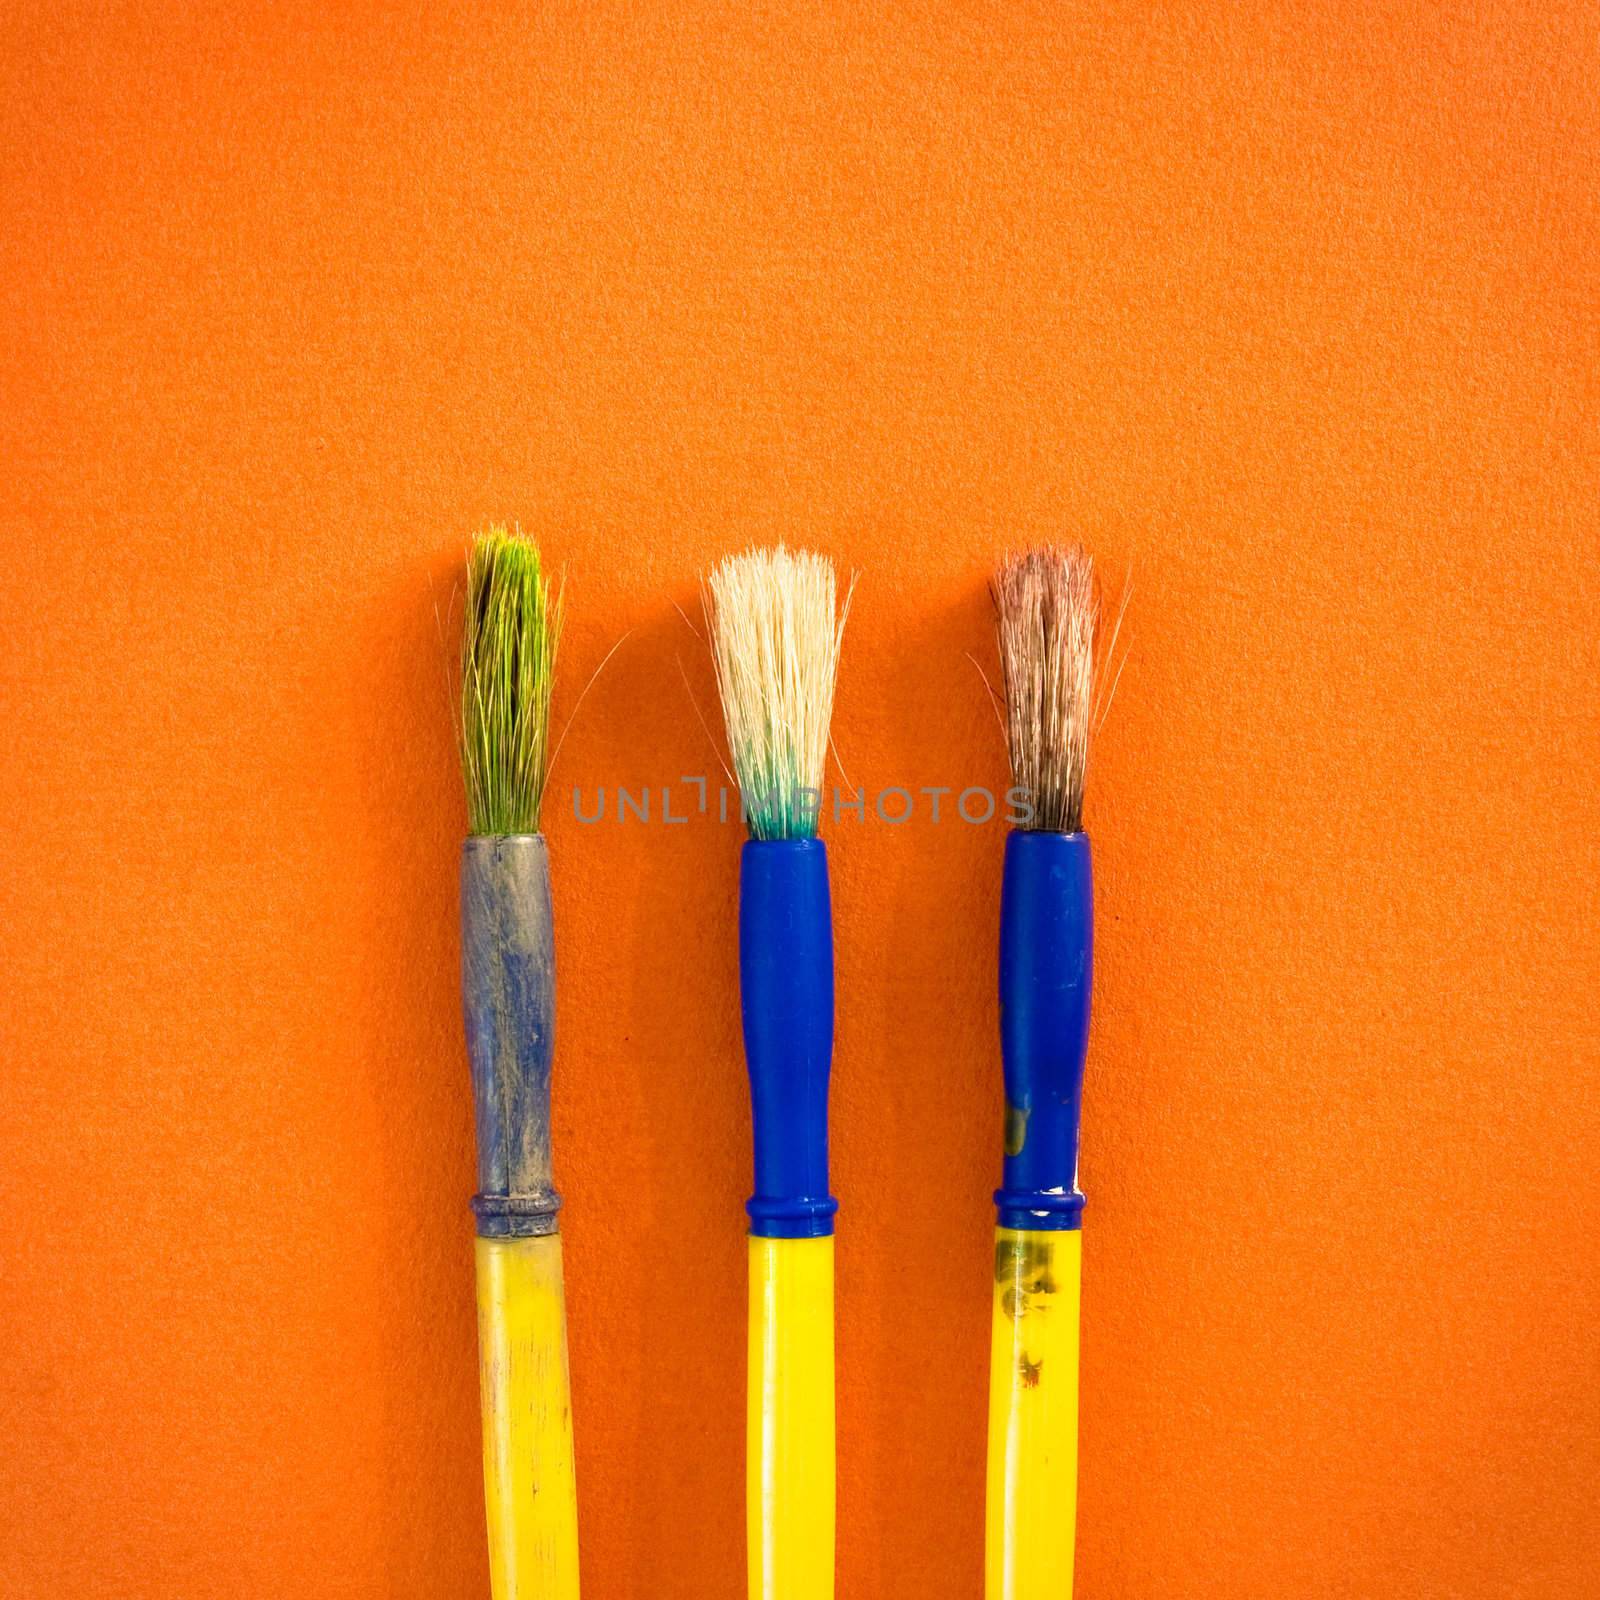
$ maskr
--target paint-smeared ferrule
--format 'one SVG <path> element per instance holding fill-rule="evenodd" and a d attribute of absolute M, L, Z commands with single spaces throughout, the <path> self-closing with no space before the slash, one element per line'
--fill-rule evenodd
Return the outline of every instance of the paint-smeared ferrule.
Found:
<path fill-rule="evenodd" d="M 474 1092 L 479 1193 L 472 1200 L 479 1236 L 490 1238 L 535 1236 L 556 1233 L 561 1200 L 551 1183 L 550 1080 L 554 1033 L 554 950 L 547 850 L 543 835 L 470 836 L 463 845 L 461 883 L 463 1009 Z"/>
<path fill-rule="evenodd" d="M 741 857 L 740 962 L 744 1043 L 751 1088 L 754 1141 L 754 1193 L 747 1205 L 752 1235 L 775 1238 L 819 1237 L 833 1234 L 837 1202 L 829 1192 L 827 1114 L 833 1031 L 833 963 L 830 897 L 825 846 L 817 839 L 747 841 Z"/>
<path fill-rule="evenodd" d="M 1062 1230 L 1079 1228 L 1084 1198 L 1077 1185 L 1081 1098 L 1090 1016 L 1093 928 L 1091 851 L 1086 834 L 1013 831 L 1007 841 L 1001 907 L 999 994 L 1006 1103 L 1003 1185 L 995 1194 L 1000 1226 L 1013 1229 Z"/>

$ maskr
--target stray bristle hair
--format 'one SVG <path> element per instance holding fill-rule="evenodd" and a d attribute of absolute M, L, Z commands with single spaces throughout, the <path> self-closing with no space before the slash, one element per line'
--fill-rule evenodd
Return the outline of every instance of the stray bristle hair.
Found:
<path fill-rule="evenodd" d="M 851 594 L 836 609 L 837 587 L 832 562 L 814 553 L 787 550 L 781 545 L 727 557 L 711 571 L 701 590 L 731 755 L 748 825 L 754 838 L 765 840 L 813 837 L 817 828 L 838 661 Z"/>
<path fill-rule="evenodd" d="M 1037 548 L 1005 559 L 990 582 L 1005 692 L 1005 718 L 1013 786 L 1027 791 L 1033 817 L 1021 826 L 1034 831 L 1080 833 L 1095 690 L 1095 654 L 1099 607 L 1098 588 L 1090 557 L 1076 544 Z"/>
<path fill-rule="evenodd" d="M 459 741 L 472 835 L 536 834 L 548 767 L 552 683 L 561 623 L 560 595 L 553 598 L 536 543 L 521 534 L 496 525 L 475 537 L 467 562 L 467 594 L 462 649 Z"/>

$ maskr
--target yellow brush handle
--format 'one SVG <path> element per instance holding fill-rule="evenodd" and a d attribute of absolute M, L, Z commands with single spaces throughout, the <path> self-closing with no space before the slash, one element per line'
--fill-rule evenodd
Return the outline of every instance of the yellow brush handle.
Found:
<path fill-rule="evenodd" d="M 1076 1510 L 1081 1232 L 997 1229 L 991 1358 L 986 1523 L 986 1600 L 1069 1600 L 1072 1588 Z"/>
<path fill-rule="evenodd" d="M 476 1239 L 484 1471 L 492 1600 L 578 1600 L 577 1518 L 560 1236 Z"/>
<path fill-rule="evenodd" d="M 782 1239 L 751 1236 L 749 1243 L 749 1333 L 747 1439 L 747 1539 L 749 1600 L 831 1600 L 834 1590 L 835 1498 L 833 1237 Z"/>

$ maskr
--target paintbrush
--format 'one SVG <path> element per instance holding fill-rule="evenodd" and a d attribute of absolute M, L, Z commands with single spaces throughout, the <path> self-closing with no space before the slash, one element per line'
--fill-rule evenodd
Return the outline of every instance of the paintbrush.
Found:
<path fill-rule="evenodd" d="M 1095 698 L 1098 597 L 1091 561 L 1079 546 L 1040 548 L 1004 561 L 991 583 L 1004 685 L 1005 720 L 1015 808 L 1028 818 L 1007 837 L 1000 917 L 999 990 L 1005 1097 L 1003 1177 L 997 1204 L 986 1503 L 986 1600 L 1069 1600 L 1073 1577 L 1077 1468 L 1081 1192 L 1077 1185 L 1080 1109 L 1090 1013 L 1093 915 L 1090 845 L 1082 829 L 1084 786 Z"/>
<path fill-rule="evenodd" d="M 727 557 L 707 577 L 703 597 L 730 750 L 750 835 L 741 856 L 739 934 L 743 1034 L 752 1101 L 755 1191 L 749 1202 L 749 1303 L 747 1401 L 747 1563 L 750 1600 L 830 1600 L 834 1586 L 835 1440 L 833 1290 L 835 1201 L 828 1186 L 827 1104 L 833 1029 L 832 929 L 826 849 L 816 836 L 838 658 L 850 595 L 836 608 L 835 572 L 826 558 L 780 547 Z"/>
<path fill-rule="evenodd" d="M 554 955 L 548 853 L 538 820 L 549 760 L 550 706 L 561 611 L 531 540 L 497 527 L 477 537 L 469 554 L 462 652 L 459 735 L 470 822 L 461 867 L 463 1006 L 475 1101 L 478 1191 L 474 1199 L 484 1475 L 493 1600 L 577 1600 L 577 1524 L 558 1196 L 551 1182 L 550 1082 L 554 1025 Z"/>

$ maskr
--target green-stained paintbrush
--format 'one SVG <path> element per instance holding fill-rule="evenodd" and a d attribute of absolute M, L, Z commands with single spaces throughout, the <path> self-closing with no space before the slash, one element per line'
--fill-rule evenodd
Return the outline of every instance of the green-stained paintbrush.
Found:
<path fill-rule="evenodd" d="M 550 1081 L 554 1027 L 554 954 L 547 849 L 538 821 L 550 754 L 550 706 L 561 611 L 532 540 L 497 527 L 476 538 L 469 557 L 461 673 L 460 742 L 469 813 L 461 876 L 463 1001 L 475 1099 L 478 1175 L 476 1248 L 484 1473 L 493 1600 L 575 1600 L 578 1595 L 576 1499 L 557 1194 L 551 1180 Z"/>

